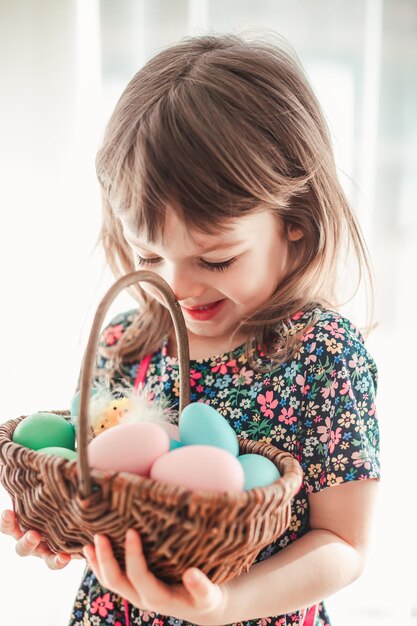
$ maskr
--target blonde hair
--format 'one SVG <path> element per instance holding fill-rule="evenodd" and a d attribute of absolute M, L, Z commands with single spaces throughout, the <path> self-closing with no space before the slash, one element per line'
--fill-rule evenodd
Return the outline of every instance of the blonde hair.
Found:
<path fill-rule="evenodd" d="M 250 316 L 242 320 L 237 330 L 250 336 L 246 347 L 253 367 L 257 345 L 268 352 L 274 367 L 291 356 L 299 344 L 301 333 L 295 331 L 290 316 L 300 310 L 314 310 L 315 306 L 336 307 L 337 260 L 351 245 L 359 270 L 359 283 L 364 266 L 372 287 L 371 268 L 361 231 L 338 180 L 328 128 L 317 100 L 297 56 L 287 42 L 275 33 L 254 37 L 246 34 L 207 35 L 186 38 L 157 54 L 133 77 L 121 96 L 108 123 L 96 161 L 97 174 L 102 188 L 103 217 L 101 235 L 107 259 L 116 277 L 135 269 L 133 254 L 124 238 L 120 218 L 126 219 L 153 242 L 163 230 L 167 204 L 179 212 L 191 229 L 210 234 L 221 232 L 227 222 L 260 210 L 270 210 L 282 220 L 286 230 L 294 226 L 304 234 L 301 239 L 289 242 L 290 256 L 289 270 L 272 298 Z M 169 312 L 138 285 L 131 291 L 139 303 L 138 317 L 117 345 L 115 360 L 139 358 L 159 348 L 173 327 Z"/>

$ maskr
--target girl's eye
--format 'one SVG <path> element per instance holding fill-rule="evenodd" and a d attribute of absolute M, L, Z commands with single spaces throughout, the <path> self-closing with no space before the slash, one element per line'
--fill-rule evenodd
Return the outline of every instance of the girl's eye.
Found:
<path fill-rule="evenodd" d="M 209 263 L 205 261 L 201 260 L 200 261 L 201 266 L 206 269 L 210 271 L 224 271 L 227 269 L 237 261 L 237 258 L 233 258 L 226 261 L 217 263 Z"/>
<path fill-rule="evenodd" d="M 230 267 L 233 263 L 237 261 L 237 257 L 235 257 L 226 261 L 217 263 L 209 263 L 200 259 L 200 265 L 204 268 L 210 271 L 224 271 Z M 160 262 L 160 258 L 152 258 L 146 259 L 136 254 L 136 259 L 139 266 L 143 266 L 156 264 Z"/>
<path fill-rule="evenodd" d="M 154 258 L 146 259 L 137 255 L 135 255 L 136 260 L 138 265 L 142 266 L 151 265 L 159 262 L 161 260 L 158 258 Z"/>

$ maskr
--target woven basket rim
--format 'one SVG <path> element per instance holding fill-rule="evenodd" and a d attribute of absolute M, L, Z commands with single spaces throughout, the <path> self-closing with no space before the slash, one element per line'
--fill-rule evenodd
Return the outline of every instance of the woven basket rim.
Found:
<path fill-rule="evenodd" d="M 269 443 L 250 440 L 283 455 L 288 468 L 282 472 L 281 477 L 269 485 L 240 491 L 232 492 L 211 491 L 199 489 L 191 490 L 185 487 L 123 471 L 90 469 L 91 476 L 94 486 L 98 486 L 103 480 L 116 480 L 125 484 L 158 486 L 159 497 L 165 493 L 175 499 L 215 504 L 225 502 L 239 506 L 246 506 L 253 498 L 258 499 L 261 494 L 266 500 L 276 494 L 277 485 L 281 487 L 285 498 L 294 496 L 302 481 L 302 471 L 299 464 L 290 453 L 284 451 Z M 70 460 L 56 455 L 44 454 L 16 443 L 3 430 L 15 422 L 14 430 L 20 422 L 29 415 L 23 415 L 0 424 L 0 450 L 4 447 L 3 454 L 18 448 L 23 460 L 29 465 L 37 462 L 40 472 L 44 464 L 50 466 L 69 466 L 74 465 L 74 471 L 78 471 L 78 459 Z M 38 411 L 64 415 L 68 415 L 69 411 Z M 248 441 L 248 439 L 238 435 L 238 441 Z M 301 482 L 298 487 L 296 482 Z"/>

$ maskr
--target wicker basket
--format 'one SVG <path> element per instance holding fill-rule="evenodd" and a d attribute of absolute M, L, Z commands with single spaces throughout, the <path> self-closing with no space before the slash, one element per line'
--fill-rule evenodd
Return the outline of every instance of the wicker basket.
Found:
<path fill-rule="evenodd" d="M 222 583 L 248 570 L 261 550 L 280 536 L 289 527 L 292 499 L 301 485 L 302 469 L 291 455 L 269 444 L 239 438 L 240 453 L 251 452 L 264 455 L 276 464 L 282 477 L 269 486 L 236 493 L 212 493 L 205 491 L 193 491 L 124 472 L 107 472 L 90 469 L 88 465 L 87 442 L 89 390 L 93 381 L 95 359 L 100 330 L 110 304 L 121 290 L 137 282 L 148 282 L 154 285 L 162 294 L 171 313 L 178 343 L 180 376 L 180 412 L 190 401 L 189 354 L 187 332 L 180 307 L 167 283 L 151 272 L 137 271 L 121 278 L 111 287 L 98 307 L 88 342 L 82 369 L 79 426 L 77 430 L 77 460 L 69 461 L 63 458 L 42 454 L 12 442 L 13 431 L 25 416 L 10 420 L 0 426 L 0 480 L 12 498 L 14 510 L 22 530 L 37 529 L 52 549 L 82 556 L 82 546 L 93 542 L 94 533 L 106 534 L 110 539 L 118 562 L 124 568 L 124 542 L 127 529 L 134 528 L 139 531 L 149 567 L 160 578 L 169 583 L 179 582 L 185 569 L 194 566 L 201 568 L 214 582 Z M 68 417 L 69 411 L 52 411 Z"/>

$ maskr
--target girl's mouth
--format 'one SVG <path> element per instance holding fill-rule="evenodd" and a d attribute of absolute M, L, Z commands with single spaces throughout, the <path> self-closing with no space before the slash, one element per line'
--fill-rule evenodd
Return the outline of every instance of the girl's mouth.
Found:
<path fill-rule="evenodd" d="M 221 309 L 224 302 L 225 304 L 225 299 L 197 308 L 193 309 L 188 309 L 182 306 L 182 309 L 186 314 L 190 318 L 195 320 L 204 321 L 208 320 L 214 317 Z"/>

